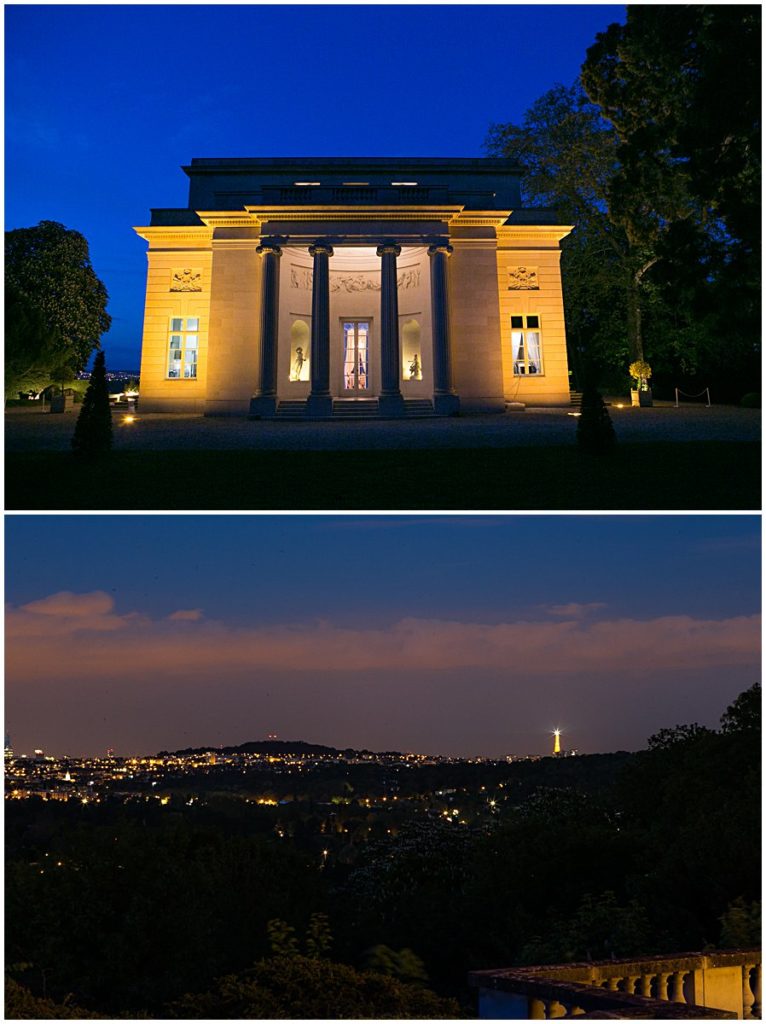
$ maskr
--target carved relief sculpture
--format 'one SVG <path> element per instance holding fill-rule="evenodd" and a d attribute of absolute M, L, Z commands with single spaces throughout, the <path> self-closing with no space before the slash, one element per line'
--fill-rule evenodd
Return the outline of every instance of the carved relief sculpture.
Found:
<path fill-rule="evenodd" d="M 202 292 L 202 273 L 200 269 L 184 268 L 182 269 L 173 269 L 170 292 Z"/>
<path fill-rule="evenodd" d="M 342 291 L 349 292 L 380 291 L 381 287 L 379 278 L 369 276 L 364 273 L 346 274 L 330 271 L 330 290 L 335 293 Z M 307 268 L 292 266 L 290 274 L 290 284 L 292 288 L 311 290 L 313 274 L 311 270 Z M 398 275 L 397 282 L 399 290 L 418 287 L 420 283 L 420 268 L 403 269 Z"/>
<path fill-rule="evenodd" d="M 533 268 L 522 266 L 509 268 L 509 282 L 508 286 L 509 290 L 535 290 L 539 289 L 538 276 L 537 268 Z"/>

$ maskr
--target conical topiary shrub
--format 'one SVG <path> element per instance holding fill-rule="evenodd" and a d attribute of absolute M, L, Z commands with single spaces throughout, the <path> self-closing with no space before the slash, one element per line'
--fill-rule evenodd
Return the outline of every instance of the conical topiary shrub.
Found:
<path fill-rule="evenodd" d="M 581 415 L 578 421 L 577 434 L 577 441 L 580 448 L 585 451 L 599 454 L 612 451 L 616 443 L 616 437 L 609 413 L 597 388 L 593 386 L 586 386 L 583 392 L 581 407 Z"/>
<path fill-rule="evenodd" d="M 105 357 L 103 352 L 97 352 L 88 388 L 85 395 L 72 440 L 72 448 L 76 454 L 93 456 L 109 452 L 112 446 L 112 422 L 105 366 Z"/>

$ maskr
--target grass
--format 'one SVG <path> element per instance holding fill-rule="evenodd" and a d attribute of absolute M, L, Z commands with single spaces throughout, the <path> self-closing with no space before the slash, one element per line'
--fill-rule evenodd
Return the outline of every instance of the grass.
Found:
<path fill-rule="evenodd" d="M 760 445 L 754 442 L 711 442 L 622 444 L 609 456 L 588 456 L 572 446 L 393 451 L 122 451 L 91 462 L 60 452 L 9 453 L 6 458 L 6 508 L 37 510 L 314 510 L 404 509 L 495 510 L 755 510 L 760 508 Z"/>

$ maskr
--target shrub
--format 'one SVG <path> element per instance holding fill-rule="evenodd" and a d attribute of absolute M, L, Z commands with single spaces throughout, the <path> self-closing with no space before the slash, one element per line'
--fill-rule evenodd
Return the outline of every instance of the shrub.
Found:
<path fill-rule="evenodd" d="M 580 448 L 584 451 L 600 454 L 612 451 L 616 443 L 616 438 L 609 413 L 598 390 L 594 387 L 588 386 L 583 393 L 580 416 L 577 429 L 577 441 Z"/>
<path fill-rule="evenodd" d="M 72 446 L 75 453 L 82 455 L 94 456 L 110 451 L 112 444 L 112 424 L 104 352 L 99 352 L 96 356 L 88 387 L 84 398 L 72 441 Z"/>

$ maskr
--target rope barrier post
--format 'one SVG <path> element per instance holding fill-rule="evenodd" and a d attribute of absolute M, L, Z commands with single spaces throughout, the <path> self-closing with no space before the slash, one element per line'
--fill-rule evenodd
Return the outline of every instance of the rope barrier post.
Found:
<path fill-rule="evenodd" d="M 679 391 L 677 387 L 675 389 L 675 407 L 679 409 Z"/>
<path fill-rule="evenodd" d="M 709 388 L 706 388 L 707 396 L 707 407 L 710 408 L 711 406 L 710 395 Z"/>

